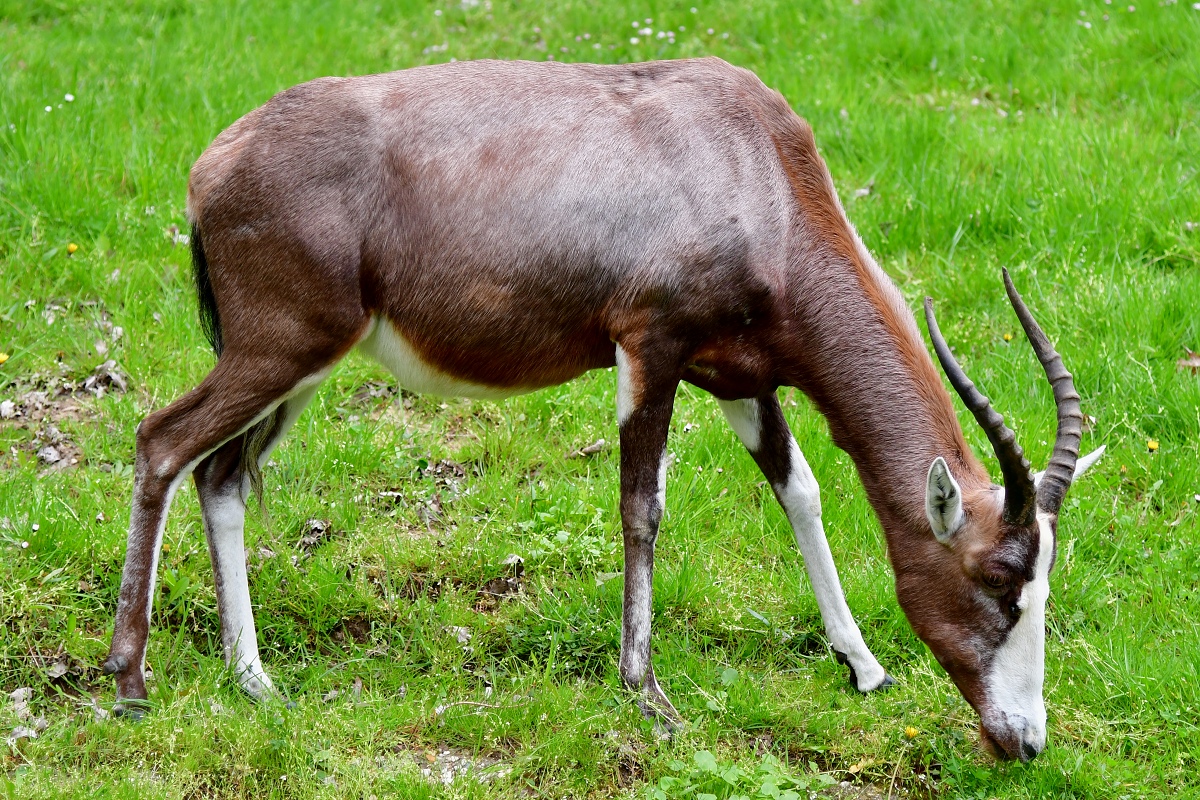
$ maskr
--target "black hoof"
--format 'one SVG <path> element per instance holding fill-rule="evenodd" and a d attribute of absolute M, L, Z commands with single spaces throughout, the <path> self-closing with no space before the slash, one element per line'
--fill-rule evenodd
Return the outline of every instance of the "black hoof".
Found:
<path fill-rule="evenodd" d="M 860 686 L 857 674 L 852 664 L 851 665 L 848 658 L 842 651 L 834 650 L 835 657 L 838 663 L 849 668 L 849 679 L 852 686 L 856 691 L 863 692 L 867 691 Z"/>
<path fill-rule="evenodd" d="M 897 683 L 890 675 L 886 674 L 882 682 L 876 686 L 864 688 L 860 683 L 859 678 L 854 668 L 850 663 L 848 657 L 840 651 L 834 650 L 835 657 L 839 664 L 849 667 L 849 681 L 853 688 L 861 693 L 866 693 L 893 686 Z"/>
<path fill-rule="evenodd" d="M 145 700 L 129 699 L 121 699 L 113 706 L 113 714 L 117 717 L 130 720 L 134 722 L 139 722 L 143 719 L 150 708 L 149 702 Z"/>

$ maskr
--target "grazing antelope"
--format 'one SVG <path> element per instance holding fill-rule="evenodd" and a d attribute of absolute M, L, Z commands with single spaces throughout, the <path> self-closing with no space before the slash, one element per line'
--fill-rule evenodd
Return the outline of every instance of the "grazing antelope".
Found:
<path fill-rule="evenodd" d="M 667 432 L 677 385 L 685 380 L 714 394 L 733 428 L 770 482 L 794 529 L 833 649 L 863 693 L 892 682 L 866 645 L 846 603 L 822 526 L 818 486 L 785 421 L 775 389 L 799 386 L 828 420 L 835 443 L 852 456 L 885 533 L 901 604 L 910 621 L 981 717 L 982 738 L 998 756 L 1030 759 L 1044 747 L 1043 624 L 1058 512 L 1069 484 L 1099 453 L 1077 463 L 1081 413 L 1069 374 L 1004 274 L 1009 297 L 1054 388 L 1059 430 L 1047 471 L 1034 477 L 1010 431 L 956 364 L 926 304 L 931 339 L 950 381 L 986 431 L 1002 467 L 1005 487 L 994 486 L 966 443 L 950 400 L 900 294 L 868 253 L 845 215 L 807 124 L 751 73 L 713 58 L 616 66 L 480 61 L 418 68 L 384 75 L 316 80 L 284 91 L 225 130 L 192 167 L 187 198 L 202 322 L 219 360 L 202 384 L 139 425 L 130 534 L 107 672 L 116 676 L 119 707 L 131 710 L 145 697 L 144 661 L 160 544 L 172 495 L 189 473 L 195 480 L 214 571 L 224 654 L 244 689 L 260 699 L 275 693 L 259 658 L 243 548 L 245 503 L 267 458 L 336 363 L 354 347 L 383 362 L 407 390 L 494 399 L 564 382 L 591 369 L 617 365 L 621 511 L 625 562 L 620 674 L 648 714 L 669 723 L 679 718 L 655 678 L 650 657 L 652 562 L 665 496 Z"/>

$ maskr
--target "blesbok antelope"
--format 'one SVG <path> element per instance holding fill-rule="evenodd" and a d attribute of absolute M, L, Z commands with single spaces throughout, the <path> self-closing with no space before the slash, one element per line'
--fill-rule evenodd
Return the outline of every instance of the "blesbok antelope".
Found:
<path fill-rule="evenodd" d="M 846 217 L 808 125 L 751 73 L 711 59 L 613 66 L 507 62 L 455 63 L 358 78 L 316 80 L 285 91 L 225 129 L 190 171 L 188 206 L 202 321 L 219 361 L 198 387 L 143 421 L 137 432 L 136 474 L 128 547 L 107 671 L 115 675 L 121 708 L 145 698 L 144 663 L 160 543 L 172 494 L 189 473 L 195 477 L 216 582 L 224 655 L 246 691 L 260 698 L 275 694 L 259 658 L 243 548 L 244 505 L 267 458 L 336 363 L 355 346 L 388 366 L 405 389 L 491 399 L 561 383 L 589 370 L 616 365 L 625 571 L 619 673 L 649 714 L 669 723 L 679 717 L 656 680 L 650 657 L 652 561 L 665 501 L 666 434 L 678 383 L 685 380 L 712 393 L 773 488 L 794 528 L 832 647 L 864 693 L 890 683 L 850 615 L 823 530 L 818 485 L 785 421 L 775 389 L 799 386 L 828 420 L 835 443 L 851 455 L 884 529 L 901 604 L 911 623 L 982 718 L 982 739 L 1000 756 L 1031 758 L 1044 747 L 1043 623 L 1058 511 L 1071 479 L 1100 453 L 1077 463 L 1081 414 L 1070 376 L 1005 276 L 1009 297 L 1055 390 L 1059 429 L 1049 467 L 1038 484 L 1011 432 L 956 365 L 926 305 L 931 337 L 949 379 L 985 429 L 1001 464 L 1006 486 L 997 488 L 969 449 L 947 393 L 897 289 L 873 260 Z"/>

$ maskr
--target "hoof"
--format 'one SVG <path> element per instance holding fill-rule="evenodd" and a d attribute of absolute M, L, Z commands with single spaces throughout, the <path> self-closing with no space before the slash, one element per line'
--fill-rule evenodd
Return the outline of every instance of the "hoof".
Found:
<path fill-rule="evenodd" d="M 835 657 L 839 664 L 849 667 L 849 679 L 853 688 L 863 694 L 895 685 L 896 681 L 889 675 L 885 672 L 883 678 L 879 683 L 869 686 L 864 686 L 854 667 L 850 662 L 847 656 L 842 651 L 834 650 Z"/>
<path fill-rule="evenodd" d="M 114 716 L 130 720 L 134 722 L 139 722 L 143 719 L 150 708 L 150 703 L 146 700 L 141 700 L 130 698 L 124 698 L 119 700 L 114 704 L 113 711 Z"/>

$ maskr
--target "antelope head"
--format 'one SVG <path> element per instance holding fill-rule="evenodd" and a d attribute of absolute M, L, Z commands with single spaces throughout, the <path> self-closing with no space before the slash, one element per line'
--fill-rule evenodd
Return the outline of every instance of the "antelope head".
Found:
<path fill-rule="evenodd" d="M 896 578 L 898 598 L 915 629 L 981 717 L 981 742 L 997 757 L 1030 760 L 1046 746 L 1046 712 L 1043 697 L 1046 604 L 1049 594 L 1049 575 L 1055 563 L 1057 518 L 1066 492 L 1073 480 L 1101 456 L 1103 448 L 1079 460 L 1082 418 L 1079 397 L 1061 359 L 1024 304 L 1005 269 L 1004 279 L 1008 296 L 1054 391 L 1058 420 L 1055 444 L 1046 471 L 1033 475 L 1013 432 L 961 369 L 940 333 L 929 297 L 925 303 L 926 320 L 937 356 L 953 387 L 984 430 L 1001 465 L 1004 486 L 995 486 L 971 473 L 961 453 L 936 458 L 928 468 L 925 509 L 932 535 L 926 538 L 916 562 Z"/>

